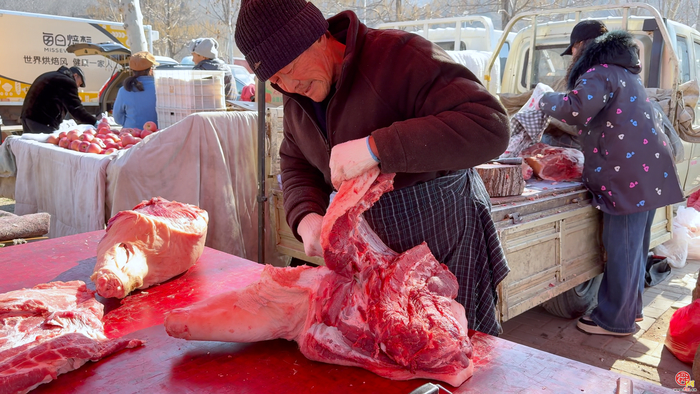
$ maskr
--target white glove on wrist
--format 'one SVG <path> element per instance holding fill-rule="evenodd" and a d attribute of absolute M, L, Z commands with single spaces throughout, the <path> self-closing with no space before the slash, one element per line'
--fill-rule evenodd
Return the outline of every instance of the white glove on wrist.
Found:
<path fill-rule="evenodd" d="M 533 91 L 530 102 L 536 111 L 540 109 L 540 102 L 544 94 L 549 92 L 553 92 L 553 89 L 547 85 L 542 83 L 538 83 Z"/>
<path fill-rule="evenodd" d="M 323 217 L 316 213 L 310 213 L 305 216 L 298 225 L 297 230 L 298 234 L 301 236 L 304 246 L 304 250 L 307 255 L 311 257 L 317 256 L 322 257 L 323 255 L 323 250 L 321 246 L 320 239 Z"/>
<path fill-rule="evenodd" d="M 337 191 L 345 180 L 354 178 L 377 166 L 378 162 L 374 159 L 368 146 L 367 137 L 345 142 L 337 145 L 332 148 L 329 165 L 331 172 L 331 180 Z"/>

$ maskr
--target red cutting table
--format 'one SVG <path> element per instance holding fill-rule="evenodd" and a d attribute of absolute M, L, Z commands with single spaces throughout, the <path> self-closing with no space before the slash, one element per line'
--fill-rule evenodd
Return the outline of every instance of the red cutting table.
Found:
<path fill-rule="evenodd" d="M 260 268 L 256 263 L 206 247 L 202 257 L 191 270 L 163 284 L 133 294 L 121 301 L 97 297 L 105 306 L 105 331 L 109 337 L 123 336 L 146 340 L 146 346 L 120 352 L 94 363 L 89 362 L 77 370 L 59 376 L 56 380 L 38 387 L 34 392 L 47 393 L 282 393 L 407 393 L 427 382 L 423 380 L 391 381 L 359 368 L 326 364 L 307 360 L 299 351 L 295 342 L 276 340 L 248 344 L 236 343 L 189 341 L 168 337 L 163 326 L 164 315 L 169 309 L 185 306 L 204 298 L 246 285 Z M 618 374 L 477 332 L 473 335 L 475 374 L 458 389 L 444 385 L 454 393 L 523 393 L 614 393 Z M 0 249 L 0 293 L 53 281 L 82 280 L 94 288 L 89 279 L 96 260 L 96 247 L 105 231 L 96 231 Z M 636 393 L 673 392 L 651 383 L 632 379 Z"/>

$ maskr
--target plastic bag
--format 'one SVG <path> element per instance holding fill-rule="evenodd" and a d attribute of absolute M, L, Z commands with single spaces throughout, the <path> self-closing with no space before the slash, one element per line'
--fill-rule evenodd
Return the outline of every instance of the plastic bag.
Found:
<path fill-rule="evenodd" d="M 533 111 L 538 110 L 538 103 L 544 94 L 549 92 L 553 92 L 553 89 L 549 86 L 542 83 L 538 83 L 534 89 L 531 96 L 523 107 L 518 111 Z"/>
<path fill-rule="evenodd" d="M 700 299 L 696 299 L 695 301 L 688 305 L 677 310 L 673 315 L 669 323 L 669 327 L 665 342 L 665 346 L 681 361 L 687 363 L 693 363 L 697 349 L 700 345 Z"/>
<path fill-rule="evenodd" d="M 661 245 L 657 246 L 654 250 L 654 254 L 669 257 L 669 264 L 674 268 L 682 268 L 686 263 L 686 259 L 700 260 L 700 212 L 692 208 L 680 206 L 673 220 L 673 238 Z"/>
<path fill-rule="evenodd" d="M 687 199 L 686 204 L 687 207 L 691 207 L 695 209 L 700 211 L 700 190 L 698 190 L 690 195 Z"/>
<path fill-rule="evenodd" d="M 673 234 L 671 239 L 653 249 L 654 255 L 666 256 L 669 264 L 674 268 L 681 268 L 685 266 L 688 254 L 688 244 L 690 240 L 689 232 L 687 228 L 677 223 L 677 221 L 673 219 Z"/>
<path fill-rule="evenodd" d="M 683 207 L 679 207 L 675 220 L 680 224 L 684 226 L 688 229 L 689 238 L 688 245 L 688 252 L 687 259 L 700 260 L 700 212 L 693 208 Z"/>

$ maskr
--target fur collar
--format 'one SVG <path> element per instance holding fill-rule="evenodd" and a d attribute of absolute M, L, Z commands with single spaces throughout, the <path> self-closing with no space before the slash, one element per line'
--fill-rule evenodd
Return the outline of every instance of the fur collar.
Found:
<path fill-rule="evenodd" d="M 579 77 L 592 67 L 601 64 L 614 64 L 625 68 L 632 73 L 638 74 L 641 70 L 641 65 L 638 54 L 638 49 L 631 35 L 627 31 L 618 30 L 606 33 L 592 41 L 584 50 L 581 56 L 574 65 L 568 79 L 568 89 L 574 88 Z"/>

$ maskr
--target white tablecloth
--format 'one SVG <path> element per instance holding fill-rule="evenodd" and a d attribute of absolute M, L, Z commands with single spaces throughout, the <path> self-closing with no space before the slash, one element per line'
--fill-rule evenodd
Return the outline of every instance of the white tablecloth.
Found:
<path fill-rule="evenodd" d="M 158 196 L 174 201 L 197 205 L 209 213 L 209 224 L 206 246 L 252 260 L 257 259 L 257 113 L 250 111 L 238 112 L 222 112 L 196 113 L 169 127 L 148 137 L 141 143 L 125 151 L 107 168 L 108 206 L 112 216 L 122 210 L 132 209 L 139 202 Z"/>
<path fill-rule="evenodd" d="M 17 214 L 48 212 L 52 218 L 50 238 L 102 229 L 111 216 L 122 210 L 131 209 L 140 202 L 159 196 L 170 200 L 197 205 L 209 213 L 209 222 L 206 246 L 254 261 L 258 259 L 257 148 L 257 113 L 252 111 L 230 112 L 196 113 L 169 127 L 149 136 L 136 146 L 109 156 L 79 153 L 44 143 L 15 139 L 10 146 L 15 157 L 17 169 L 15 196 Z M 267 214 L 265 261 L 274 265 L 285 265 L 285 259 L 275 250 L 273 233 Z"/>
<path fill-rule="evenodd" d="M 16 169 L 15 200 L 15 214 L 20 215 L 47 211 L 51 216 L 49 238 L 57 237 L 104 229 L 108 217 L 105 210 L 106 202 L 106 168 L 115 156 L 87 154 L 61 148 L 54 145 L 23 138 L 8 138 L 6 142 L 15 157 Z"/>

